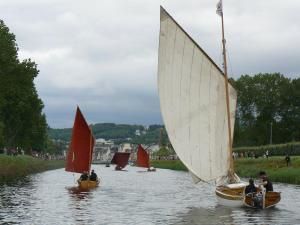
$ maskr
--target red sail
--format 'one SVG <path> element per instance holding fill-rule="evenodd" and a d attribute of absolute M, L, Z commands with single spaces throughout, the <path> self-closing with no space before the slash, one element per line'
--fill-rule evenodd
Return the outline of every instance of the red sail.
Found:
<path fill-rule="evenodd" d="M 115 164 L 120 167 L 124 168 L 128 163 L 129 158 L 130 154 L 131 153 L 120 152 L 116 152 L 113 157 L 111 161 L 112 164 Z"/>
<path fill-rule="evenodd" d="M 65 170 L 71 172 L 83 173 L 85 171 L 90 171 L 90 165 L 91 165 L 93 149 L 95 141 L 91 131 L 78 106 L 77 108 L 74 125 L 73 127 L 72 134 L 71 142 L 69 148 Z"/>
<path fill-rule="evenodd" d="M 140 145 L 138 146 L 137 157 L 137 163 L 136 161 L 137 166 L 142 167 L 144 167 L 149 168 L 150 166 L 149 160 L 149 156 L 145 149 Z"/>

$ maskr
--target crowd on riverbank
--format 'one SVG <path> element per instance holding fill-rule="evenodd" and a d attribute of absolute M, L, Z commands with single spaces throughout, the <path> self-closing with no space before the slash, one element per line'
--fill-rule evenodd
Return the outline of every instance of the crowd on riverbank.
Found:
<path fill-rule="evenodd" d="M 46 153 L 44 152 L 30 151 L 30 153 L 26 155 L 29 155 L 33 157 L 45 160 L 63 160 L 65 159 L 65 155 L 51 154 L 47 152 Z M 8 149 L 4 148 L 5 149 L 0 150 L 0 154 L 11 156 L 17 156 L 21 155 L 21 156 L 25 155 L 25 151 L 23 149 L 19 148 L 15 149 L 15 148 Z"/>
<path fill-rule="evenodd" d="M 264 157 L 258 158 L 237 158 L 234 162 L 235 170 L 237 174 L 241 177 L 246 178 L 257 178 L 259 171 L 263 170 L 267 172 L 271 180 L 275 182 L 279 182 L 293 184 L 300 184 L 300 156 L 295 156 L 291 157 L 291 161 L 288 167 L 286 163 L 285 157 L 281 156 L 272 156 L 274 157 L 262 158 Z M 179 160 L 155 160 L 151 161 L 151 165 L 157 168 L 170 169 L 175 170 L 188 171 L 184 164 Z"/>
<path fill-rule="evenodd" d="M 236 172 L 240 177 L 249 178 L 256 178 L 260 170 L 266 171 L 269 175 L 270 179 L 275 182 L 278 182 L 294 184 L 300 184 L 300 156 L 295 156 L 291 157 L 291 162 L 289 166 L 287 166 L 284 156 L 277 157 L 273 156 L 268 158 L 259 158 L 255 159 L 251 158 L 237 158 L 234 162 Z M 36 173 L 52 169 L 63 168 L 65 164 L 65 160 L 59 160 L 51 158 L 51 160 L 44 160 L 46 159 L 25 155 L 15 155 L 15 156 L 0 154 L 0 183 L 10 182 L 16 179 L 21 178 L 33 173 Z M 152 160 L 151 163 L 152 167 L 160 168 L 183 171 L 189 171 L 180 160 Z"/>

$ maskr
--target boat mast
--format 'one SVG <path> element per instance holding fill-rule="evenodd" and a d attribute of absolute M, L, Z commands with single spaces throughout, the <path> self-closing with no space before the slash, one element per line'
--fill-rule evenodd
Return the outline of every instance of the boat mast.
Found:
<path fill-rule="evenodd" d="M 233 177 L 234 173 L 233 161 L 232 154 L 232 146 L 231 127 L 230 108 L 229 98 L 228 77 L 227 69 L 226 50 L 226 46 L 225 48 L 226 42 L 224 32 L 224 24 L 223 11 L 223 7 L 222 0 L 220 0 L 217 6 L 217 14 L 221 16 L 222 26 L 222 36 L 223 56 L 223 61 L 225 80 L 226 103 L 227 113 L 228 131 L 229 155 L 229 159 L 230 165 L 228 173 L 229 177 Z"/>
<path fill-rule="evenodd" d="M 89 126 L 90 134 L 90 138 L 89 153 L 89 169 L 88 173 L 90 174 L 92 161 L 92 155 L 93 137 L 92 129 L 92 125 Z"/>

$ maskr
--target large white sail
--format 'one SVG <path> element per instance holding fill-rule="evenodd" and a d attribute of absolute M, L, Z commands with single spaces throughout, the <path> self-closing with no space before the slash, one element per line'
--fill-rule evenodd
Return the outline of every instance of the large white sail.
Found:
<path fill-rule="evenodd" d="M 164 122 L 170 140 L 178 156 L 196 178 L 204 181 L 208 181 L 223 176 L 227 175 L 229 167 L 229 150 L 226 105 L 225 90 L 225 78 L 221 70 L 197 44 L 178 24 L 162 7 L 161 10 L 159 48 L 158 85 L 161 109 Z M 229 91 L 232 131 L 232 138 L 233 132 L 237 94 L 231 85 L 229 85 Z"/>

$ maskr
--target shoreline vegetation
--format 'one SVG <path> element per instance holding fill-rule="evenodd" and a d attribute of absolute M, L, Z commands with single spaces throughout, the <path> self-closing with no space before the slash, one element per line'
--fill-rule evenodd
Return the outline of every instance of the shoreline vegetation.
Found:
<path fill-rule="evenodd" d="M 0 154 L 0 184 L 11 182 L 15 181 L 15 180 L 23 178 L 28 175 L 54 169 L 62 168 L 66 165 L 64 160 L 44 160 L 25 155 L 11 156 Z"/>
<path fill-rule="evenodd" d="M 284 156 L 275 156 L 267 158 L 243 158 L 235 159 L 234 162 L 235 167 L 235 171 L 240 177 L 245 178 L 252 178 L 257 179 L 259 171 L 264 170 L 267 174 L 271 181 L 292 184 L 300 184 L 300 156 L 291 156 L 291 162 L 289 166 L 287 166 Z M 151 165 L 156 168 L 169 169 L 174 170 L 187 171 L 187 169 L 184 165 L 180 160 L 155 160 L 151 161 Z"/>
<path fill-rule="evenodd" d="M 291 161 L 289 166 L 287 166 L 284 156 L 274 156 L 267 158 L 239 158 L 234 160 L 235 170 L 240 177 L 247 178 L 257 178 L 259 171 L 263 170 L 266 171 L 270 179 L 274 182 L 278 182 L 292 184 L 300 184 L 300 156 L 291 156 Z M 11 182 L 24 177 L 28 175 L 54 169 L 62 168 L 66 165 L 64 160 L 44 160 L 25 155 L 11 156 L 0 154 L 0 184 Z M 179 171 L 189 171 L 180 160 L 152 160 L 151 165 L 156 168 L 169 169 Z"/>

